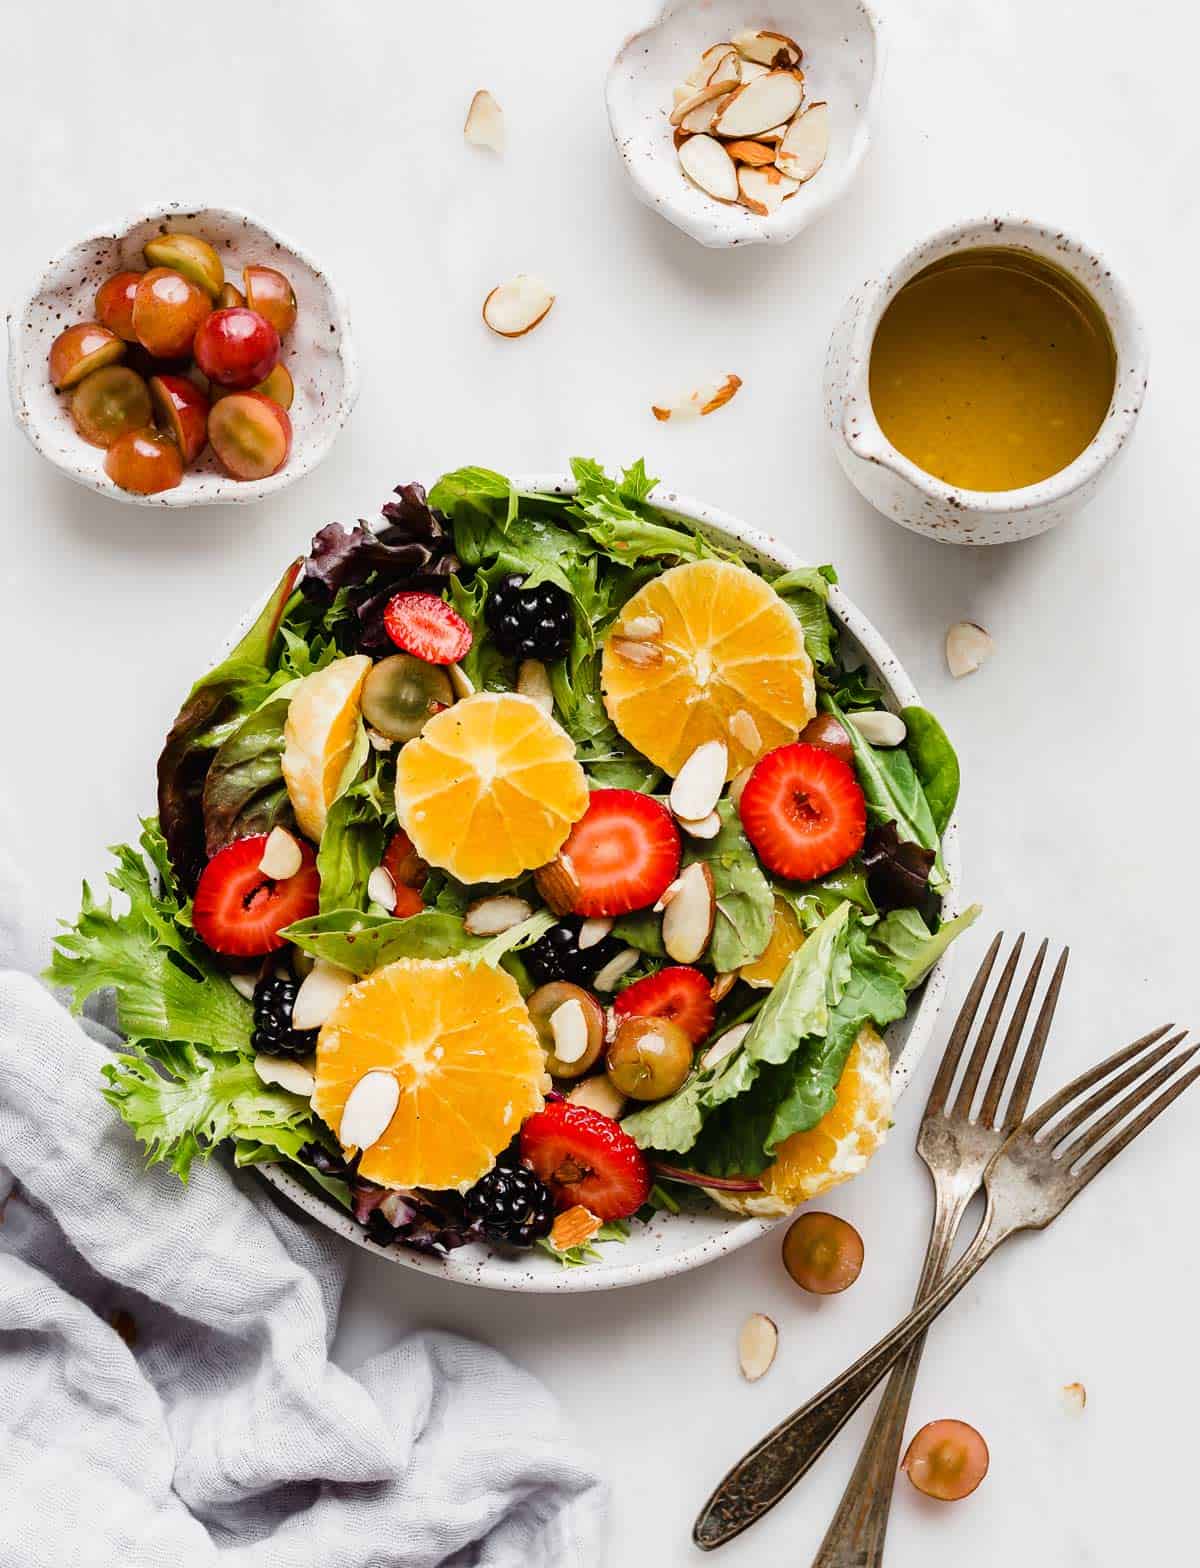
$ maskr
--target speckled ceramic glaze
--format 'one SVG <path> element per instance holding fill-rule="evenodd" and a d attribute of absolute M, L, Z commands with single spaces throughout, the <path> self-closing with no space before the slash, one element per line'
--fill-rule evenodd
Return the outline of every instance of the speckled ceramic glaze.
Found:
<path fill-rule="evenodd" d="M 687 1207 L 679 1216 L 660 1214 L 648 1225 L 634 1224 L 629 1242 L 604 1246 L 603 1261 L 585 1267 L 562 1268 L 540 1252 L 531 1256 L 500 1256 L 479 1245 L 466 1246 L 443 1259 L 376 1244 L 342 1211 L 311 1192 L 282 1167 L 259 1166 L 258 1172 L 302 1209 L 355 1244 L 409 1268 L 462 1283 L 494 1289 L 539 1293 L 597 1291 L 644 1283 L 690 1270 L 733 1252 L 781 1222 L 770 1219 L 737 1218 L 699 1199 L 689 1204 L 690 1192 L 680 1186 L 672 1190 Z M 746 559 L 790 569 L 803 563 L 799 556 L 761 532 L 716 509 L 660 487 L 651 498 L 656 505 L 697 525 L 706 536 L 738 552 Z M 883 637 L 837 586 L 830 591 L 830 609 L 845 633 L 850 650 L 857 649 L 879 679 L 893 708 L 920 703 L 915 688 Z M 893 1093 L 902 1094 L 930 1039 L 945 994 L 947 959 L 940 961 L 915 997 L 908 1015 L 885 1031 L 893 1059 Z M 944 839 L 945 864 L 953 887 L 944 907 L 948 916 L 956 913 L 960 869 L 957 828 L 952 823 Z M 572 494 L 575 487 L 569 476 L 537 474 L 516 477 L 520 490 Z M 259 613 L 256 603 L 229 640 L 231 646 Z"/>
<path fill-rule="evenodd" d="M 10 397 L 15 418 L 36 449 L 72 480 L 123 502 L 161 507 L 250 502 L 282 490 L 316 466 L 327 453 L 356 401 L 359 377 L 345 302 L 336 286 L 304 252 L 246 214 L 229 209 L 172 203 L 82 240 L 51 262 L 30 294 L 8 315 Z M 295 382 L 292 452 L 281 472 L 260 481 L 238 481 L 228 476 L 209 449 L 187 470 L 179 487 L 150 496 L 135 495 L 117 488 L 103 471 L 105 452 L 82 441 L 69 418 L 68 395 L 55 392 L 48 377 L 47 356 L 54 338 L 70 324 L 94 319 L 96 290 L 113 273 L 124 269 L 145 270 L 142 245 L 155 235 L 170 230 L 195 232 L 219 252 L 228 277 L 240 287 L 242 266 L 253 261 L 276 266 L 289 276 L 299 305 L 298 320 L 285 341 L 283 359 Z"/>
<path fill-rule="evenodd" d="M 612 136 L 640 200 L 705 246 L 716 247 L 790 240 L 836 201 L 854 178 L 868 147 L 881 84 L 883 48 L 878 18 L 865 0 L 787 0 L 757 8 L 743 0 L 668 0 L 645 27 L 632 35 L 615 58 L 607 79 L 606 98 Z M 821 170 L 772 215 L 760 217 L 741 205 L 718 202 L 691 183 L 681 170 L 668 117 L 674 105 L 673 90 L 688 75 L 705 49 L 752 25 L 792 36 L 803 49 L 806 101 L 828 101 L 831 127 L 829 154 Z"/>
<path fill-rule="evenodd" d="M 1090 500 L 1129 442 L 1146 393 L 1149 349 L 1129 294 L 1103 258 L 1061 230 L 1020 217 L 995 216 L 953 225 L 913 248 L 887 276 L 866 282 L 847 302 L 830 342 L 825 374 L 825 418 L 839 461 L 856 488 L 883 514 L 914 531 L 943 541 L 974 545 L 1005 543 L 1031 537 L 1052 528 Z M 972 491 L 952 486 L 922 471 L 887 440 L 875 417 L 869 396 L 869 358 L 878 322 L 897 291 L 924 268 L 945 256 L 980 246 L 1008 246 L 1024 249 L 1059 265 L 1091 292 L 1109 322 L 1117 357 L 1115 388 L 1105 422 L 1084 452 L 1062 471 L 1036 484 L 1005 492 Z"/>

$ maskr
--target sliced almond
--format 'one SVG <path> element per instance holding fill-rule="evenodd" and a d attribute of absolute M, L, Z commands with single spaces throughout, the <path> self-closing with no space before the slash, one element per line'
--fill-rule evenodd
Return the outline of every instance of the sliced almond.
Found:
<path fill-rule="evenodd" d="M 581 1002 L 575 997 L 562 1002 L 550 1015 L 548 1022 L 554 1041 L 554 1055 L 561 1064 L 569 1065 L 580 1060 L 588 1049 L 589 1041 L 588 1020 Z"/>
<path fill-rule="evenodd" d="M 821 101 L 812 104 L 794 119 L 778 148 L 775 162 L 783 174 L 803 184 L 815 175 L 824 163 L 828 151 L 829 137 L 828 103 Z"/>
<path fill-rule="evenodd" d="M 715 1066 L 732 1054 L 744 1041 L 752 1026 L 752 1021 L 746 1021 L 727 1030 L 710 1045 L 700 1059 L 700 1067 L 706 1070 Z M 735 980 L 737 975 L 731 975 L 730 979 Z M 714 995 L 714 1001 L 719 1000 Z"/>
<path fill-rule="evenodd" d="M 767 143 L 777 144 L 782 142 L 789 128 L 791 121 L 773 127 L 758 134 L 755 139 Z"/>
<path fill-rule="evenodd" d="M 656 419 L 662 422 L 672 419 L 696 418 L 712 413 L 730 401 L 743 384 L 740 377 L 731 373 L 720 379 L 707 381 L 680 396 L 651 406 Z"/>
<path fill-rule="evenodd" d="M 803 57 L 803 50 L 798 43 L 787 35 L 765 30 L 745 29 L 734 36 L 732 43 L 737 52 L 746 59 L 771 67 L 788 67 L 798 65 Z"/>
<path fill-rule="evenodd" d="M 721 820 L 718 812 L 714 810 L 705 817 L 697 820 L 676 818 L 679 828 L 690 837 L 701 840 L 710 840 L 717 837 L 721 828 Z"/>
<path fill-rule="evenodd" d="M 259 1052 L 253 1059 L 254 1070 L 261 1081 L 268 1086 L 275 1085 L 306 1100 L 311 1098 L 316 1086 L 313 1072 L 301 1061 L 295 1058 L 276 1056 Z"/>
<path fill-rule="evenodd" d="M 657 666 L 663 662 L 664 656 L 661 646 L 649 641 L 630 639 L 621 635 L 612 635 L 608 640 L 608 646 L 614 654 L 625 662 L 639 667 L 646 668 Z"/>
<path fill-rule="evenodd" d="M 487 326 L 497 334 L 507 338 L 515 338 L 525 335 L 542 321 L 555 303 L 555 296 L 543 280 L 531 274 L 518 274 L 513 279 L 494 288 L 485 299 L 482 310 L 483 318 Z"/>
<path fill-rule="evenodd" d="M 567 856 L 561 855 L 553 861 L 535 871 L 534 876 L 535 885 L 543 900 L 557 916 L 561 916 L 571 913 L 580 894 L 581 887 Z"/>
<path fill-rule="evenodd" d="M 369 726 L 366 726 L 366 730 L 368 741 L 373 750 L 380 752 L 389 752 L 396 744 L 396 740 L 383 735 Z"/>
<path fill-rule="evenodd" d="M 773 147 L 763 142 L 752 140 L 736 140 L 725 143 L 726 151 L 735 161 L 755 167 L 761 167 L 773 163 L 775 159 L 775 152 Z"/>
<path fill-rule="evenodd" d="M 729 721 L 730 734 L 744 749 L 753 755 L 757 755 L 762 749 L 763 744 L 761 734 L 755 720 L 748 710 L 739 709 L 734 712 Z"/>
<path fill-rule="evenodd" d="M 625 1104 L 625 1099 L 613 1085 L 605 1073 L 601 1073 L 578 1082 L 568 1091 L 566 1098 L 570 1103 L 583 1105 L 615 1120 L 619 1118 Z"/>
<path fill-rule="evenodd" d="M 993 654 L 994 646 L 991 636 L 983 627 L 971 622 L 959 622 L 949 628 L 946 638 L 945 648 L 946 660 L 949 671 L 954 678 L 958 679 L 975 672 Z"/>
<path fill-rule="evenodd" d="M 745 768 L 735 775 L 729 786 L 729 798 L 735 810 L 739 808 L 742 794 L 753 771 L 753 765 Z"/>
<path fill-rule="evenodd" d="M 695 862 L 684 870 L 679 879 L 679 889 L 666 908 L 662 923 L 662 940 L 667 953 L 679 963 L 691 964 L 700 958 L 708 944 L 712 932 L 715 915 L 714 885 L 711 870 L 704 862 Z"/>
<path fill-rule="evenodd" d="M 738 138 L 750 138 L 792 117 L 799 108 L 803 97 L 803 85 L 791 71 L 774 69 L 737 89 L 717 119 L 714 128 L 719 135 Z"/>
<path fill-rule="evenodd" d="M 265 876 L 273 880 L 286 880 L 300 871 L 303 861 L 300 843 L 285 829 L 276 825 L 268 834 L 258 869 Z"/>
<path fill-rule="evenodd" d="M 621 979 L 634 968 L 640 960 L 641 954 L 633 948 L 625 948 L 614 956 L 594 977 L 593 989 L 607 993 L 613 991 Z"/>
<path fill-rule="evenodd" d="M 741 59 L 738 52 L 730 45 L 715 61 L 705 80 L 707 86 L 722 82 L 728 83 L 730 89 L 739 84 L 741 79 Z"/>
<path fill-rule="evenodd" d="M 247 1000 L 252 1001 L 256 990 L 258 976 L 255 972 L 245 973 L 235 972 L 229 974 L 230 983 L 238 994 Z"/>
<path fill-rule="evenodd" d="M 608 917 L 592 917 L 583 921 L 577 935 L 577 946 L 580 951 L 584 951 L 596 945 L 612 932 L 614 921 Z"/>
<path fill-rule="evenodd" d="M 503 152 L 505 141 L 505 130 L 502 110 L 494 96 L 487 90 L 479 90 L 473 95 L 464 127 L 464 137 L 469 144 L 490 149 L 498 153 Z"/>
<path fill-rule="evenodd" d="M 886 710 L 866 710 L 847 714 L 847 720 L 865 741 L 872 745 L 888 748 L 900 745 L 906 739 L 907 727 L 900 717 Z"/>
<path fill-rule="evenodd" d="M 664 911 L 680 890 L 681 878 L 676 877 L 665 889 L 653 907 L 653 912 L 660 913 Z"/>
<path fill-rule="evenodd" d="M 292 1027 L 298 1031 L 322 1027 L 347 992 L 356 982 L 356 978 L 351 972 L 318 958 L 311 971 L 303 980 L 298 989 L 292 1012 Z"/>
<path fill-rule="evenodd" d="M 511 895 L 496 895 L 473 902 L 467 909 L 464 916 L 464 928 L 469 934 L 477 936 L 491 936 L 498 935 L 529 919 L 533 912 L 531 905 L 524 899 Z"/>
<path fill-rule="evenodd" d="M 738 199 L 737 167 L 729 157 L 722 144 L 709 135 L 700 134 L 689 138 L 678 150 L 680 164 L 688 178 L 707 194 L 720 201 L 732 203 Z"/>
<path fill-rule="evenodd" d="M 460 700 L 475 694 L 476 689 L 470 678 L 458 663 L 447 666 L 447 674 L 456 698 Z"/>
<path fill-rule="evenodd" d="M 669 802 L 672 812 L 679 817 L 691 820 L 704 819 L 714 809 L 724 787 L 728 762 L 727 746 L 720 740 L 710 740 L 699 745 L 684 762 L 671 787 Z"/>
<path fill-rule="evenodd" d="M 583 1205 L 575 1205 L 557 1215 L 549 1235 L 550 1244 L 556 1251 L 565 1252 L 575 1247 L 586 1245 L 602 1226 L 602 1221 Z"/>
<path fill-rule="evenodd" d="M 522 661 L 518 671 L 516 688 L 519 693 L 529 698 L 548 716 L 553 713 L 554 701 L 550 678 L 545 664 L 537 659 L 530 658 Z"/>
<path fill-rule="evenodd" d="M 713 393 L 703 401 L 700 408 L 700 414 L 704 416 L 708 415 L 727 404 L 737 392 L 743 384 L 740 377 L 731 373 L 724 378 Z"/>
<path fill-rule="evenodd" d="M 390 914 L 395 910 L 397 899 L 397 891 L 395 881 L 386 867 L 379 865 L 371 872 L 367 884 L 367 892 L 369 900 L 380 905 Z"/>
<path fill-rule="evenodd" d="M 628 618 L 621 624 L 620 635 L 627 640 L 640 641 L 652 641 L 661 637 L 663 630 L 663 620 L 657 613 L 649 613 Z"/>
<path fill-rule="evenodd" d="M 766 74 L 769 69 L 769 65 L 743 57 L 740 61 L 739 73 L 741 82 L 746 83 Z"/>
<path fill-rule="evenodd" d="M 717 973 L 710 988 L 710 995 L 714 1004 L 719 1004 L 732 990 L 738 979 L 737 970 Z"/>
<path fill-rule="evenodd" d="M 1062 1392 L 1064 1406 L 1070 1413 L 1077 1414 L 1082 1412 L 1086 1406 L 1087 1400 L 1086 1386 L 1079 1382 L 1074 1382 L 1063 1387 Z"/>
<path fill-rule="evenodd" d="M 688 97 L 674 106 L 669 116 L 669 123 L 673 126 L 680 126 L 691 113 L 706 103 L 728 94 L 738 86 L 736 80 L 731 77 L 727 79 L 707 82 Z"/>
<path fill-rule="evenodd" d="M 731 39 L 717 42 L 705 49 L 701 56 L 698 64 L 693 73 L 693 78 L 702 82 L 708 79 L 716 63 L 732 51 L 737 52 Z"/>
<path fill-rule="evenodd" d="M 740 1370 L 748 1382 L 756 1381 L 766 1374 L 775 1359 L 778 1343 L 778 1331 L 775 1322 L 769 1317 L 759 1312 L 748 1317 L 742 1325 L 738 1337 L 738 1359 Z"/>
<path fill-rule="evenodd" d="M 699 86 L 704 85 L 703 81 L 689 77 L 685 82 L 678 85 L 673 89 L 673 105 L 678 105 L 693 97 Z"/>
<path fill-rule="evenodd" d="M 381 1138 L 394 1116 L 400 1096 L 400 1084 L 392 1072 L 374 1068 L 362 1076 L 351 1090 L 345 1102 L 338 1131 L 338 1138 L 344 1149 L 368 1149 Z"/>
<path fill-rule="evenodd" d="M 741 164 L 737 170 L 742 204 L 760 216 L 769 216 L 775 212 L 786 198 L 799 188 L 799 182 L 782 174 L 778 167 L 773 166 L 757 168 Z"/>

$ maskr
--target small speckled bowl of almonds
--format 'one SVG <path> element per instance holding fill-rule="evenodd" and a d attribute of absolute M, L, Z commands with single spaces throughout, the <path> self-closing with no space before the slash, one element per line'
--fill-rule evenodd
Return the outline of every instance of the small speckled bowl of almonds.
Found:
<path fill-rule="evenodd" d="M 854 177 L 868 146 L 884 63 L 878 20 L 865 0 L 797 0 L 758 11 L 745 0 L 667 0 L 656 20 L 627 40 L 609 71 L 606 93 L 611 132 L 640 200 L 707 247 L 790 240 L 840 196 Z"/>

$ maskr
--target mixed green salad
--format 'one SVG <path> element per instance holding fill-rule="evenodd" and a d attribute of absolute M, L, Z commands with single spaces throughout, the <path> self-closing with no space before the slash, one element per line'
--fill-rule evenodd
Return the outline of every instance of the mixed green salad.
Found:
<path fill-rule="evenodd" d="M 441 1252 L 468 1242 L 539 1247 L 575 1264 L 657 1212 L 713 1197 L 742 1213 L 780 1213 L 863 1165 L 889 1121 L 888 1058 L 877 1033 L 904 1015 L 913 991 L 978 910 L 942 920 L 948 886 L 941 845 L 958 796 L 959 764 L 939 722 L 921 707 L 893 714 L 829 613 L 831 566 L 782 571 L 719 546 L 649 499 L 656 485 L 640 461 L 612 479 L 592 460 L 574 459 L 572 493 L 524 492 L 498 473 L 471 467 L 398 489 L 377 523 L 322 527 L 233 652 L 193 686 L 167 736 L 158 765 L 158 812 L 116 856 L 105 901 L 85 885 L 80 913 L 59 935 L 48 977 L 82 1004 L 111 987 L 126 1048 L 105 1070 L 104 1096 L 147 1151 L 186 1181 L 193 1163 L 224 1144 L 239 1166 L 278 1162 L 361 1223 L 373 1240 Z M 452 1037 L 504 1080 L 494 1104 L 456 1099 Z M 529 820 L 482 821 L 505 803 L 505 767 L 527 797 Z M 420 1035 L 415 997 L 434 984 L 446 992 L 442 1021 Z M 437 802 L 474 788 L 470 807 L 438 821 Z"/>

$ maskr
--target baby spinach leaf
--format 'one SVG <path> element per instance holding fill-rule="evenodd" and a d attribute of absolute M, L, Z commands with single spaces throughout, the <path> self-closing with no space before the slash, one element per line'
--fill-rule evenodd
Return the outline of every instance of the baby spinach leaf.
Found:
<path fill-rule="evenodd" d="M 806 932 L 816 928 L 840 903 L 847 900 L 869 918 L 877 913 L 867 885 L 866 873 L 859 860 L 855 859 L 818 880 L 806 883 L 775 881 L 774 890 L 791 905 Z"/>
<path fill-rule="evenodd" d="M 770 938 L 774 916 L 774 904 L 771 888 L 742 830 L 738 815 L 731 802 L 723 799 L 718 806 L 722 828 L 713 840 L 690 840 L 683 858 L 685 865 L 701 860 L 708 864 L 713 877 L 716 912 L 707 958 L 718 972 L 729 972 L 754 961 L 762 954 Z"/>
<path fill-rule="evenodd" d="M 921 914 L 915 908 L 898 909 L 887 915 L 871 933 L 871 942 L 886 954 L 895 966 L 906 989 L 911 990 L 922 981 L 956 937 L 971 926 L 981 913 L 981 905 L 973 904 L 956 917 L 940 925 L 932 934 Z"/>
<path fill-rule="evenodd" d="M 361 976 L 399 958 L 441 958 L 479 949 L 486 941 L 466 933 L 461 917 L 434 909 L 400 919 L 349 909 L 325 912 L 288 926 L 281 934 L 305 952 Z"/>
<path fill-rule="evenodd" d="M 944 833 L 952 817 L 959 793 L 960 771 L 956 753 L 939 721 L 931 712 L 919 706 L 910 706 L 902 709 L 901 716 L 907 726 L 906 749 L 925 793 L 935 828 L 939 836 Z"/>
<path fill-rule="evenodd" d="M 210 858 L 238 838 L 269 832 L 275 825 L 294 826 L 294 817 L 281 769 L 288 701 L 270 700 L 247 716 L 215 752 L 203 783 L 202 801 L 206 853 Z"/>
<path fill-rule="evenodd" d="M 855 769 L 866 799 L 870 819 L 877 823 L 895 822 L 900 836 L 935 851 L 938 847 L 938 836 L 927 800 L 908 754 L 903 748 L 876 748 L 865 741 L 834 700 L 825 693 L 821 699 L 822 707 L 842 721 L 853 745 Z"/>

